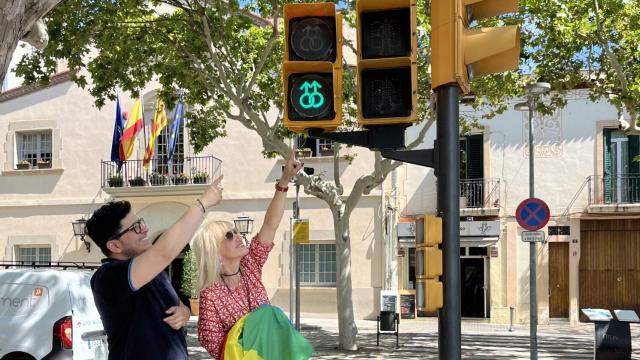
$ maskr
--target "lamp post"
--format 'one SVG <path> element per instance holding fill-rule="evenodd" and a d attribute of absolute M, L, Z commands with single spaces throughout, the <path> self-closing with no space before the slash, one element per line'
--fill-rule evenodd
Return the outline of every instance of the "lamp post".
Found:
<path fill-rule="evenodd" d="M 252 233 L 253 225 L 253 219 L 247 216 L 239 216 L 233 220 L 235 227 L 240 234 L 242 234 L 244 243 L 248 248 L 249 243 L 245 235 Z"/>
<path fill-rule="evenodd" d="M 513 109 L 520 111 L 528 111 L 528 127 L 529 135 L 528 139 L 529 157 L 529 197 L 534 198 L 534 159 L 533 134 L 532 120 L 533 116 L 535 103 L 538 97 L 550 91 L 550 84 L 545 82 L 537 82 L 525 85 L 525 93 L 527 97 L 527 101 L 516 104 Z M 537 324 L 538 320 L 537 311 L 536 270 L 536 243 L 531 241 L 529 252 L 530 278 L 530 360 L 537 360 Z"/>
<path fill-rule="evenodd" d="M 81 243 L 82 242 L 83 242 L 86 248 L 87 252 L 90 252 L 91 244 L 88 240 L 85 239 L 86 231 L 86 226 L 87 220 L 83 218 L 82 218 L 72 222 L 73 232 L 74 232 L 74 236 L 80 236 Z"/>

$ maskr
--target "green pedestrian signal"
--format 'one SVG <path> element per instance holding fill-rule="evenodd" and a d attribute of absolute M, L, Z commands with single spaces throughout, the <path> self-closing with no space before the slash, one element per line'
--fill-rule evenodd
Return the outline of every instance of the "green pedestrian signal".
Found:
<path fill-rule="evenodd" d="M 306 109 L 312 108 L 316 108 L 321 107 L 325 100 L 323 95 L 317 90 L 323 87 L 315 80 L 310 84 L 306 80 L 300 88 L 300 90 L 304 91 L 304 94 L 301 96 L 299 101 L 301 106 Z M 313 92 L 309 92 L 310 88 Z"/>
<path fill-rule="evenodd" d="M 322 73 L 307 73 L 303 74 L 294 74 L 290 75 L 289 80 L 291 84 L 289 98 L 288 115 L 289 119 L 302 120 L 322 120 L 333 119 L 335 115 L 333 104 L 333 81 L 332 74 Z"/>

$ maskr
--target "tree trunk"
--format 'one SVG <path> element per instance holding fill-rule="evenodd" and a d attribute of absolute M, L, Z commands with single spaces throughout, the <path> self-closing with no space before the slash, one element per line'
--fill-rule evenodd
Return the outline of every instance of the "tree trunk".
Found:
<path fill-rule="evenodd" d="M 20 39 L 30 30 L 32 26 L 50 10 L 62 0 L 1 0 L 0 9 L 0 85 L 4 82 L 14 52 Z"/>
<path fill-rule="evenodd" d="M 339 348 L 345 350 L 357 350 L 356 337 L 358 330 L 356 324 L 355 325 L 352 297 L 351 264 L 351 250 L 349 226 L 349 219 L 334 212 L 334 224 L 336 244 L 336 263 L 338 273 L 336 278 L 337 286 L 337 302 L 339 333 Z"/>

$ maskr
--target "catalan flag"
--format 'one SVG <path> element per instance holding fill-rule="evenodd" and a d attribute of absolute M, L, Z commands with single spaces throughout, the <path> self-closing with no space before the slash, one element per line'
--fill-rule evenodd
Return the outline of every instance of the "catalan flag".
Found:
<path fill-rule="evenodd" d="M 125 156 L 121 160 L 128 160 L 133 153 L 135 142 L 136 135 L 144 126 L 141 100 L 137 99 L 126 123 L 123 134 L 121 140 L 121 155 Z"/>
<path fill-rule="evenodd" d="M 158 137 L 163 129 L 167 124 L 167 120 L 164 103 L 160 100 L 158 100 L 156 106 L 156 110 L 153 121 L 150 135 L 143 163 L 144 168 L 147 169 L 149 165 L 154 152 L 155 139 Z"/>
<path fill-rule="evenodd" d="M 288 319 L 279 308 L 269 305 L 262 305 L 257 309 L 239 319 L 233 327 L 228 332 L 221 356 L 221 360 L 305 360 L 310 358 L 313 352 L 313 347 L 290 323 Z"/>

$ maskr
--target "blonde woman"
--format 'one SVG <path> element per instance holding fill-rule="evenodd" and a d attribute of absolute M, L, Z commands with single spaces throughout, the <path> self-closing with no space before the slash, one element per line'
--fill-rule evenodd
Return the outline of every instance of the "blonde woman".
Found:
<path fill-rule="evenodd" d="M 302 167 L 303 163 L 295 159 L 295 147 L 290 154 L 282 175 L 275 187 L 275 193 L 269 205 L 260 231 L 252 240 L 248 249 L 244 244 L 242 237 L 230 222 L 216 221 L 203 225 L 194 238 L 192 246 L 198 269 L 198 287 L 200 291 L 199 304 L 198 337 L 201 344 L 214 359 L 219 359 L 227 333 L 240 318 L 264 304 L 270 304 L 262 279 L 262 269 L 273 246 L 274 237 L 283 215 L 288 184 Z"/>

